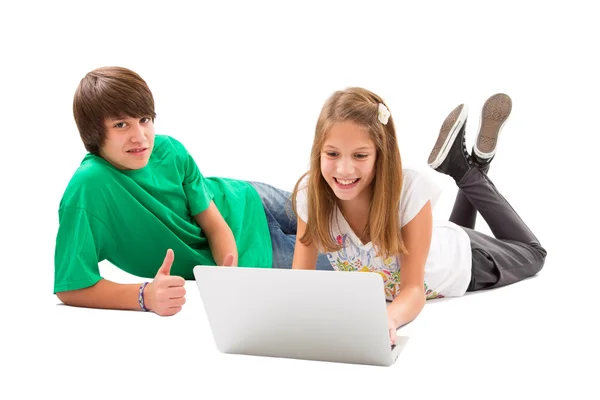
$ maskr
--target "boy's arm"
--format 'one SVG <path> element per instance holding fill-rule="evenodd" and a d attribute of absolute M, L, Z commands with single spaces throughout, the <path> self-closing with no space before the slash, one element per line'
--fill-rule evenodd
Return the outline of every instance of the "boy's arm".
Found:
<path fill-rule="evenodd" d="M 238 254 L 235 239 L 231 230 L 227 223 L 212 200 L 207 209 L 194 216 L 194 218 L 206 236 L 214 259 L 217 265 L 222 266 L 238 266 Z"/>
<path fill-rule="evenodd" d="M 237 247 L 233 233 L 212 199 L 213 195 L 211 191 L 192 156 L 182 144 L 176 140 L 171 139 L 183 159 L 183 167 L 185 172 L 182 183 L 184 191 L 190 206 L 190 211 L 194 219 L 206 236 L 208 240 L 212 255 L 217 265 L 222 266 L 238 266 L 238 256 Z"/>
<path fill-rule="evenodd" d="M 55 295 L 65 304 L 72 306 L 91 308 L 133 310 L 140 310 L 138 299 L 140 284 L 121 284 L 102 279 L 91 287 L 75 290 L 59 292 Z M 170 270 L 174 257 L 173 250 L 168 250 L 164 261 L 153 280 L 144 288 L 144 307 L 162 316 L 173 315 L 180 311 L 185 301 L 185 281 L 182 277 L 170 275 Z"/>
<path fill-rule="evenodd" d="M 56 293 L 57 297 L 66 305 L 89 308 L 112 309 L 135 310 L 140 310 L 137 294 L 141 284 L 120 284 L 104 279 L 102 279 L 94 285 L 86 288 L 61 292 Z M 144 295 L 147 296 L 147 286 Z"/>

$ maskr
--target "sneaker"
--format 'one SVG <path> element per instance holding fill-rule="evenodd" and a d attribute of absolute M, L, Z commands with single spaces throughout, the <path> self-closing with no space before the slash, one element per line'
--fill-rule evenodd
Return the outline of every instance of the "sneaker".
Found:
<path fill-rule="evenodd" d="M 465 141 L 465 132 L 468 113 L 468 107 L 462 103 L 454 109 L 446 118 L 443 123 L 437 140 L 432 150 L 428 159 L 428 165 L 436 171 L 450 175 L 458 182 L 468 170 L 472 164 L 472 159 L 466 150 Z"/>
<path fill-rule="evenodd" d="M 512 108 L 512 99 L 507 95 L 499 92 L 491 97 L 483 104 L 479 130 L 472 153 L 473 157 L 478 164 L 486 164 L 490 162 L 496 153 L 497 141 L 502 128 L 509 116 Z"/>

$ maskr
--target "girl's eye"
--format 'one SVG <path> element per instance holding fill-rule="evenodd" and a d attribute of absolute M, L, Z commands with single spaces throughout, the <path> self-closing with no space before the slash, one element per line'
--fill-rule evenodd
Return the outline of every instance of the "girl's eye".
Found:
<path fill-rule="evenodd" d="M 325 154 L 329 157 L 334 157 L 338 156 L 338 153 L 336 152 L 325 152 Z"/>
<path fill-rule="evenodd" d="M 355 158 L 359 159 L 363 159 L 368 157 L 368 154 L 355 154 Z"/>

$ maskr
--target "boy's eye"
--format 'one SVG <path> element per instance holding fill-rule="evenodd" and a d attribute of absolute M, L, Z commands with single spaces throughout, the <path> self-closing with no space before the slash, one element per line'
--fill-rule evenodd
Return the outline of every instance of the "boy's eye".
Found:
<path fill-rule="evenodd" d="M 151 121 L 151 118 L 147 117 L 144 117 L 140 119 L 140 122 L 143 123 L 147 123 Z"/>
<path fill-rule="evenodd" d="M 115 124 L 114 127 L 117 128 L 122 128 L 126 126 L 126 123 L 124 122 L 119 122 Z"/>

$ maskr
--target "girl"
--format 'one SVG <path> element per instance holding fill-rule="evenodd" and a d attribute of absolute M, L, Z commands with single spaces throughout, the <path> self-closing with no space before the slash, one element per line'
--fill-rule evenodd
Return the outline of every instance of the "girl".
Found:
<path fill-rule="evenodd" d="M 319 249 L 326 253 L 334 270 L 375 272 L 382 275 L 388 307 L 390 342 L 395 343 L 397 328 L 413 320 L 421 311 L 427 299 L 460 296 L 466 292 L 505 286 L 535 275 L 542 269 L 546 254 L 536 238 L 488 178 L 487 173 L 496 149 L 497 137 L 511 110 L 512 102 L 506 94 L 497 94 L 489 98 L 483 106 L 480 130 L 471 155 L 465 148 L 466 106 L 461 104 L 452 111 L 443 123 L 437 140 L 427 162 L 430 167 L 453 178 L 458 186 L 458 195 L 449 221 L 432 221 L 432 209 L 440 193 L 418 172 L 402 168 L 393 119 L 384 101 L 374 93 L 361 88 L 351 88 L 335 93 L 327 100 L 318 119 L 311 155 L 310 169 L 295 185 L 292 201 L 298 220 L 293 269 L 315 269 Z M 473 230 L 477 210 L 488 224 L 495 238 Z"/>

